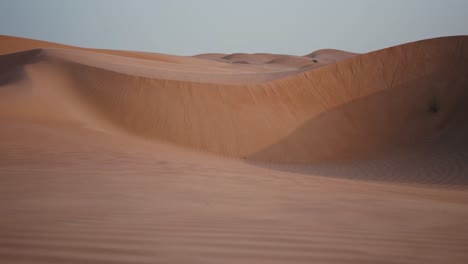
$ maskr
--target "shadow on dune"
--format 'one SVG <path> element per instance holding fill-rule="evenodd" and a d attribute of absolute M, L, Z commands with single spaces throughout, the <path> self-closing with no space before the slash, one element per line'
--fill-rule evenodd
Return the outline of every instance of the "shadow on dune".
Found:
<path fill-rule="evenodd" d="M 265 162 L 248 161 L 249 164 L 274 170 L 304 174 L 314 176 L 318 176 L 342 179 L 348 179 L 366 181 L 412 184 L 424 184 L 431 185 L 468 187 L 468 140 L 465 138 L 468 133 L 468 126 L 465 125 L 462 131 L 450 131 L 439 138 L 423 146 L 418 146 L 411 149 L 404 147 L 398 150 L 385 154 L 381 154 L 363 159 L 333 162 L 329 161 L 310 165 L 269 163 Z"/>
<path fill-rule="evenodd" d="M 41 49 L 35 49 L 22 52 L 13 53 L 4 55 L 0 55 L 0 87 L 17 81 L 24 78 L 26 75 L 23 69 L 24 65 L 34 63 L 40 60 Z"/>
<path fill-rule="evenodd" d="M 412 81 L 402 86 L 388 89 L 337 107 L 309 120 L 280 141 L 246 157 L 248 163 L 277 170 L 341 178 L 375 181 L 453 185 L 468 185 L 468 123 L 467 117 L 468 108 L 465 102 L 468 98 L 468 77 L 446 78 L 441 74 Z"/>

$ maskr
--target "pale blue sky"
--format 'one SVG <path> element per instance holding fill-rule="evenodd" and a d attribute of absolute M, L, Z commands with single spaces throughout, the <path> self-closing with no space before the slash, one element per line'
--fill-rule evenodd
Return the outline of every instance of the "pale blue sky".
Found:
<path fill-rule="evenodd" d="M 0 0 L 0 34 L 20 36 L 88 47 L 150 51 L 173 54 L 188 55 L 211 52 L 267 52 L 303 55 L 322 48 L 334 48 L 357 52 L 366 52 L 412 41 L 433 37 L 453 35 L 468 35 L 468 0 L 462 0 L 202 0 L 11 0 Z"/>

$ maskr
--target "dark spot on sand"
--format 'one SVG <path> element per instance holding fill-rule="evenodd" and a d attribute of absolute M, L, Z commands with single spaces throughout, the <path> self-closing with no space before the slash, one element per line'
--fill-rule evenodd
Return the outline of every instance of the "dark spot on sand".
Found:
<path fill-rule="evenodd" d="M 439 112 L 440 109 L 439 105 L 435 99 L 429 104 L 429 105 L 428 109 L 429 113 L 435 114 Z"/>

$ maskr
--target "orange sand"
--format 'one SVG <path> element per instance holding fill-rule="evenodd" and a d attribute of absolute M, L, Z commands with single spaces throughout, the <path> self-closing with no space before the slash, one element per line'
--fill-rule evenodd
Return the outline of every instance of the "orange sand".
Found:
<path fill-rule="evenodd" d="M 468 263 L 468 152 L 468 37 L 463 36 L 432 39 L 402 45 L 364 54 L 356 54 L 335 50 L 320 50 L 305 56 L 266 54 L 202 54 L 191 57 L 141 52 L 88 49 L 0 35 L 0 263 L 406 263 Z"/>

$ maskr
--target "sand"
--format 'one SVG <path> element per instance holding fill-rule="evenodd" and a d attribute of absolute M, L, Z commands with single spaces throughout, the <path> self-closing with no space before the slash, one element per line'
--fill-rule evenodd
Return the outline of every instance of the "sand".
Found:
<path fill-rule="evenodd" d="M 375 263 L 468 263 L 468 104 L 468 36 L 458 36 L 424 40 L 362 54 L 333 50 L 320 50 L 304 56 L 259 53 L 203 54 L 189 57 L 143 52 L 88 49 L 8 36 L 0 37 L 0 263 Z"/>

